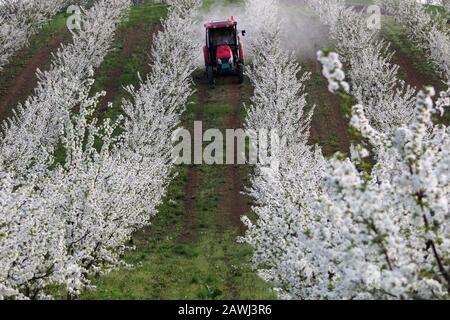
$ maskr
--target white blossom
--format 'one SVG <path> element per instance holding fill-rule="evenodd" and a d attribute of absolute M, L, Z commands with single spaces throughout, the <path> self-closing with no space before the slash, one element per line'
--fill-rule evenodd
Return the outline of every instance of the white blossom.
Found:
<path fill-rule="evenodd" d="M 344 1 L 340 0 L 307 0 L 308 5 L 316 11 L 322 22 L 328 26 L 330 31 L 330 36 L 336 44 L 336 49 L 340 57 L 349 67 L 348 75 L 352 86 L 351 94 L 357 99 L 360 104 L 366 106 L 366 113 L 371 125 L 383 132 L 390 132 L 397 126 L 408 122 L 412 117 L 412 112 L 414 105 L 414 97 L 416 90 L 408 85 L 398 77 L 399 66 L 392 63 L 393 52 L 390 51 L 388 43 L 378 38 L 378 29 L 368 28 L 366 18 L 360 13 L 345 5 Z M 329 88 L 332 92 L 338 89 L 336 82 L 330 82 Z M 346 82 L 342 84 L 346 90 L 350 89 Z"/>
<path fill-rule="evenodd" d="M 14 54 L 18 50 L 27 45 L 30 36 L 34 34 L 59 11 L 63 8 L 67 1 L 65 0 L 7 0 L 2 6 L 0 12 L 0 71 Z"/>
<path fill-rule="evenodd" d="M 192 57 L 198 48 L 192 33 L 195 14 L 201 4 L 196 0 L 177 1 L 172 3 L 162 29 L 154 39 L 152 70 L 140 84 L 140 89 L 129 87 L 130 100 L 122 103 L 124 114 L 114 121 L 107 119 L 100 124 L 92 115 L 103 92 L 90 96 L 93 82 L 93 68 L 99 65 L 107 51 L 116 27 L 131 4 L 126 0 L 110 1 L 100 0 L 86 14 L 82 30 L 73 36 L 77 41 L 59 51 L 52 69 L 42 77 L 36 97 L 30 98 L 27 106 L 6 129 L 5 137 L 1 140 L 2 158 L 0 165 L 0 298 L 37 299 L 51 298 L 47 287 L 54 285 L 64 286 L 69 298 L 76 298 L 83 289 L 95 289 L 90 283 L 90 275 L 100 275 L 125 265 L 122 259 L 124 252 L 133 248 L 128 243 L 134 232 L 149 224 L 172 176 L 170 132 L 179 124 L 179 118 L 192 92 L 191 74 L 195 69 Z M 65 160 L 54 158 L 56 146 L 64 150 Z M 14 157 L 14 147 L 22 145 L 24 158 Z M 13 143 L 11 131 L 20 134 Z M 32 122 L 33 112 L 38 121 Z"/>
<path fill-rule="evenodd" d="M 351 123 L 369 144 L 375 164 L 369 172 L 358 167 L 369 154 L 365 147 L 356 145 L 352 148 L 353 162 L 338 154 L 328 161 L 308 163 L 304 154 L 297 153 L 303 166 L 299 167 L 286 163 L 284 171 L 256 174 L 252 181 L 252 194 L 257 204 L 254 209 L 259 218 L 254 224 L 248 218 L 244 220 L 249 229 L 244 239 L 255 249 L 253 263 L 262 278 L 276 287 L 280 298 L 287 299 L 446 299 L 450 288 L 448 259 L 450 238 L 449 226 L 450 158 L 450 131 L 448 127 L 433 124 L 432 116 L 446 106 L 448 93 L 442 93 L 436 106 L 433 101 L 434 91 L 431 87 L 418 93 L 411 122 L 395 128 L 391 133 L 380 132 L 372 126 L 364 113 L 366 106 L 359 104 L 354 107 Z M 328 59 L 318 54 L 329 70 L 331 60 L 334 66 L 340 66 L 334 54 Z M 288 144 L 286 154 L 290 148 Z"/>
<path fill-rule="evenodd" d="M 445 81 L 450 81 L 450 31 L 447 25 L 447 21 L 448 17 L 444 15 L 440 15 L 437 11 L 432 13 L 421 3 L 414 0 L 377 0 L 377 3 L 382 6 L 395 15 L 396 19 L 401 21 L 405 25 L 409 31 L 410 37 L 416 44 L 427 52 L 429 60 L 434 64 L 441 73 Z"/>

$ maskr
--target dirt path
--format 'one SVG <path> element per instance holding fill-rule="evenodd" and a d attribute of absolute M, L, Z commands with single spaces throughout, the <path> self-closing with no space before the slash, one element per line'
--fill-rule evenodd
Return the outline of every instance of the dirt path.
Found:
<path fill-rule="evenodd" d="M 251 211 L 246 197 L 242 193 L 244 189 L 243 185 L 242 168 L 238 165 L 224 165 L 217 168 L 222 171 L 224 182 L 218 191 L 220 200 L 218 210 L 218 225 L 219 229 L 227 227 L 237 228 L 238 232 L 236 236 L 244 234 L 244 226 L 241 221 L 241 216 Z M 185 188 L 185 213 L 180 240 L 184 242 L 194 241 L 197 238 L 198 222 L 195 204 L 199 187 L 203 180 L 201 166 L 193 165 L 188 166 L 187 181 Z M 220 127 L 223 127 L 224 134 L 226 129 L 235 129 L 242 128 L 243 126 L 239 113 L 242 104 L 240 88 L 236 83 L 235 78 L 227 78 L 222 85 L 227 93 L 226 102 L 229 107 L 229 109 Z M 203 131 L 207 130 L 210 126 L 204 116 L 203 109 L 213 99 L 209 98 L 209 90 L 218 90 L 210 88 L 204 79 L 197 79 L 197 95 L 199 100 L 200 108 L 196 110 L 193 121 L 203 121 Z M 193 122 L 189 126 L 192 135 L 193 137 Z M 235 146 L 235 159 L 236 157 L 237 146 Z"/>
<path fill-rule="evenodd" d="M 201 182 L 201 173 L 199 169 L 195 166 L 192 165 L 188 167 L 187 180 L 186 186 L 184 188 L 185 197 L 184 202 L 184 206 L 185 210 L 184 215 L 183 224 L 181 228 L 181 232 L 178 239 L 180 243 L 187 243 L 192 242 L 197 240 L 198 236 L 198 225 L 196 209 L 195 204 L 195 200 L 197 196 L 200 182 Z"/>
<path fill-rule="evenodd" d="M 306 85 L 307 99 L 310 106 L 316 105 L 316 107 L 311 124 L 311 135 L 310 139 L 311 143 L 318 143 L 322 148 L 325 155 L 329 156 L 338 151 L 344 152 L 348 152 L 350 147 L 351 139 L 348 129 L 348 122 L 344 117 L 340 107 L 341 101 L 334 95 L 328 92 L 326 80 L 321 73 L 321 66 L 315 59 L 302 63 L 306 70 L 312 73 L 311 80 L 307 81 Z"/>
<path fill-rule="evenodd" d="M 328 85 L 326 80 L 322 74 L 322 67 L 317 60 L 317 51 L 326 48 L 332 47 L 333 43 L 329 36 L 329 32 L 328 27 L 324 26 L 318 17 L 306 15 L 304 11 L 298 6 L 303 2 L 300 0 L 292 0 L 285 3 L 286 9 L 295 14 L 288 16 L 288 23 L 291 25 L 297 25 L 298 30 L 311 30 L 311 32 L 298 32 L 289 35 L 287 46 L 294 51 L 298 62 L 303 68 L 301 73 L 306 72 L 311 72 L 311 78 L 304 83 L 307 96 L 308 107 L 316 106 L 311 124 L 310 139 L 311 143 L 320 145 L 325 155 L 329 156 L 338 151 L 344 152 L 348 152 L 351 139 L 348 129 L 348 122 L 344 117 L 340 107 L 341 101 L 327 90 Z"/>
<path fill-rule="evenodd" d="M 135 54 L 139 49 L 147 53 L 151 52 L 152 41 L 154 34 L 161 28 L 160 25 L 154 26 L 141 23 L 126 29 L 123 28 L 118 31 L 115 42 L 120 45 L 115 54 L 115 63 L 113 68 L 107 68 L 103 73 L 102 77 L 104 80 L 102 84 L 102 88 L 106 93 L 106 95 L 100 99 L 97 109 L 98 114 L 104 113 L 107 109 L 109 102 L 113 102 L 120 94 L 118 93 L 124 94 L 123 86 L 130 84 L 128 83 L 124 83 L 121 78 L 126 67 L 124 62 Z M 151 57 L 149 55 L 142 67 L 139 71 L 141 75 L 145 76 L 150 70 Z M 141 43 L 145 43 L 144 47 Z"/>
<path fill-rule="evenodd" d="M 431 85 L 435 87 L 439 92 L 445 89 L 445 85 L 439 78 L 428 73 L 422 72 L 418 70 L 417 63 L 414 58 L 402 51 L 398 44 L 391 43 L 391 50 L 395 51 L 392 62 L 400 66 L 400 72 L 406 80 L 407 84 L 414 86 L 418 89 L 420 89 L 427 85 Z"/>
<path fill-rule="evenodd" d="M 178 174 L 170 186 L 165 200 L 158 209 L 158 215 L 154 218 L 150 227 L 136 234 L 132 242 L 138 247 L 125 258 L 131 263 L 140 265 L 134 270 L 119 270 L 99 279 L 97 291 L 91 297 L 88 293 L 84 298 L 105 299 L 111 298 L 128 299 L 213 299 L 218 298 L 265 299 L 274 297 L 272 290 L 249 268 L 250 254 L 249 248 L 237 243 L 237 236 L 241 231 L 240 216 L 248 212 L 246 201 L 241 194 L 243 177 L 239 167 L 215 165 L 187 165 L 174 168 Z M 228 82 L 229 79 L 220 79 L 216 88 L 210 88 L 202 71 L 196 71 L 193 78 L 196 84 L 196 93 L 183 116 L 183 127 L 193 131 L 194 121 L 202 121 L 204 131 L 210 128 L 224 129 L 240 127 L 239 110 L 241 103 L 241 90 L 236 81 Z M 101 89 L 117 91 L 118 85 L 108 79 L 102 82 Z M 110 77 L 127 71 L 119 69 L 103 77 Z M 118 52 L 113 61 L 119 60 L 122 53 Z M 132 43 L 136 41 L 128 39 Z"/>
<path fill-rule="evenodd" d="M 23 103 L 28 96 L 32 94 L 36 86 L 37 82 L 36 69 L 44 70 L 50 66 L 51 56 L 57 50 L 59 46 L 70 38 L 70 33 L 65 29 L 56 34 L 49 42 L 38 50 L 26 63 L 23 67 L 19 66 L 20 70 L 17 76 L 14 70 L 18 68 L 18 66 L 13 64 L 7 65 L 0 75 L 1 80 L 0 89 L 0 119 L 3 119 L 9 115 L 12 109 L 16 107 L 19 103 Z M 27 55 L 29 54 L 29 49 L 25 48 L 18 52 L 15 59 L 17 61 L 26 60 Z"/>
<path fill-rule="evenodd" d="M 245 227 L 241 220 L 241 217 L 251 212 L 251 209 L 247 197 L 243 194 L 244 188 L 244 179 L 243 175 L 245 171 L 245 167 L 241 165 L 237 165 L 237 144 L 235 144 L 234 153 L 234 165 L 227 165 L 223 167 L 224 180 L 224 184 L 221 188 L 220 200 L 218 206 L 219 217 L 218 222 L 224 225 L 220 227 L 228 226 L 235 230 L 234 237 L 243 236 L 245 232 Z M 242 95 L 241 93 L 242 87 L 236 84 L 236 79 L 232 78 L 228 78 L 225 82 L 226 89 L 228 92 L 228 102 L 230 109 L 224 120 L 225 129 L 239 129 L 243 128 L 243 122 L 240 116 L 240 108 L 242 108 Z M 227 262 L 228 270 L 228 278 L 233 277 L 233 269 L 231 262 L 233 253 L 228 251 L 226 247 L 224 253 L 224 258 Z M 231 281 L 227 281 L 226 285 L 231 294 L 232 299 L 239 299 L 239 289 Z"/>
<path fill-rule="evenodd" d="M 237 164 L 233 165 L 228 165 L 224 167 L 225 181 L 222 192 L 222 199 L 219 204 L 219 212 L 223 212 L 228 224 L 238 230 L 238 235 L 243 235 L 245 231 L 245 227 L 241 221 L 241 217 L 251 211 L 250 207 L 248 203 L 248 198 L 243 194 L 244 188 L 243 178 L 242 174 L 243 170 L 242 166 Z M 230 111 L 225 118 L 224 124 L 226 129 L 239 129 L 243 128 L 243 122 L 240 116 L 240 108 L 242 108 L 242 99 L 240 86 L 236 84 L 236 79 L 230 77 L 226 82 L 227 89 L 229 93 L 229 101 Z M 235 156 L 235 163 L 237 163 L 237 145 L 235 144 L 234 152 Z"/>
<path fill-rule="evenodd" d="M 196 205 L 196 200 L 198 196 L 199 188 L 203 178 L 201 170 L 198 165 L 189 165 L 187 168 L 187 181 L 184 190 L 185 195 L 184 198 L 184 206 L 185 210 L 179 240 L 182 243 L 187 243 L 196 241 L 198 238 L 198 223 L 199 223 Z M 208 90 L 206 80 L 202 79 L 197 79 L 197 94 L 200 106 L 204 106 L 208 100 Z M 203 125 L 203 132 L 205 129 L 206 124 L 204 120 L 203 109 L 201 108 L 196 110 L 193 120 L 188 126 L 191 133 L 192 141 L 192 158 L 194 153 L 194 121 L 202 121 Z"/>

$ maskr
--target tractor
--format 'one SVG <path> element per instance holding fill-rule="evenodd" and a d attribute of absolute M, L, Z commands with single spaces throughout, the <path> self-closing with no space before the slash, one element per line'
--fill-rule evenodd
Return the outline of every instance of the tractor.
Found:
<path fill-rule="evenodd" d="M 244 79 L 244 47 L 239 35 L 245 36 L 245 30 L 239 32 L 237 26 L 238 24 L 233 17 L 228 18 L 230 19 L 222 20 L 207 21 L 204 25 L 206 29 L 206 44 L 203 49 L 207 77 L 210 85 L 214 85 L 216 77 L 224 75 L 233 75 L 238 77 L 239 83 L 243 83 Z"/>

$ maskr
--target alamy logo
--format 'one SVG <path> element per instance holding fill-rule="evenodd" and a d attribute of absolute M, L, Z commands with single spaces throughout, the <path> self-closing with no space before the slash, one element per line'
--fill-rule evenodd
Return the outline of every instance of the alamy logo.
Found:
<path fill-rule="evenodd" d="M 175 131 L 172 136 L 172 141 L 174 145 L 172 157 L 173 163 L 178 165 L 183 164 L 199 164 L 215 165 L 228 164 L 226 165 L 258 164 L 269 165 L 273 167 L 278 167 L 280 152 L 286 142 L 284 138 L 280 137 L 277 130 L 261 129 L 256 130 L 228 129 L 224 132 L 218 129 L 209 129 L 203 132 L 203 125 L 201 121 L 195 121 L 193 132 L 182 128 Z"/>
<path fill-rule="evenodd" d="M 367 20 L 367 25 L 368 29 L 373 30 L 380 30 L 381 28 L 381 18 L 382 14 L 381 9 L 379 6 L 375 5 L 370 5 L 367 9 L 367 14 L 369 14 L 369 18 Z"/>
<path fill-rule="evenodd" d="M 67 14 L 71 14 L 70 15 L 67 20 L 66 24 L 68 29 L 72 31 L 75 30 L 80 30 L 81 28 L 81 9 L 79 6 L 75 5 L 70 5 L 67 9 Z"/>

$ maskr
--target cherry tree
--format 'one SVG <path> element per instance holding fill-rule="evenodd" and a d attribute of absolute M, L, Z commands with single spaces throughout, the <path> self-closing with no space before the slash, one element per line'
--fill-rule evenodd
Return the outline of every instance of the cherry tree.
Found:
<path fill-rule="evenodd" d="M 251 104 L 247 109 L 246 128 L 257 132 L 262 129 L 276 133 L 281 141 L 271 140 L 267 142 L 270 152 L 268 162 L 261 158 L 255 169 L 251 181 L 251 186 L 248 191 L 256 203 L 252 209 L 258 219 L 242 218 L 248 229 L 244 237 L 240 240 L 251 245 L 254 250 L 252 262 L 254 267 L 258 269 L 261 277 L 278 288 L 290 288 L 283 293 L 299 289 L 296 277 L 299 268 L 303 268 L 300 257 L 295 261 L 289 258 L 293 242 L 297 242 L 298 230 L 306 228 L 310 220 L 314 219 L 310 199 L 320 190 L 320 179 L 325 161 L 318 147 L 308 146 L 310 121 L 314 107 L 307 109 L 306 95 L 303 83 L 309 79 L 309 73 L 302 73 L 301 69 L 290 54 L 284 51 L 280 45 L 282 31 L 277 18 L 278 1 L 247 1 L 248 12 L 261 12 L 259 19 L 265 23 L 259 27 L 259 35 L 252 44 L 254 55 L 253 65 L 249 68 L 248 75 L 255 89 Z M 297 247 L 300 255 L 307 255 L 308 250 L 302 241 Z"/>
<path fill-rule="evenodd" d="M 424 5 L 414 0 L 408 0 L 404 1 L 396 0 L 378 0 L 377 3 L 385 7 L 390 12 L 394 13 L 397 19 L 403 22 L 409 31 L 412 40 L 427 52 L 429 60 L 433 63 L 441 73 L 445 81 L 450 81 L 450 58 L 448 53 L 450 52 L 450 31 L 447 26 L 447 21 L 448 17 L 440 14 L 436 11 L 434 14 L 428 11 Z"/>
<path fill-rule="evenodd" d="M 195 61 L 191 58 L 199 48 L 192 33 L 195 15 L 201 3 L 196 0 L 173 3 L 169 10 L 168 17 L 162 22 L 163 28 L 154 39 L 152 52 L 153 60 L 151 71 L 141 83 L 139 89 L 128 87 L 131 99 L 123 101 L 124 118 L 119 118 L 117 123 L 105 122 L 101 128 L 94 123 L 87 124 L 85 119 L 91 117 L 93 109 L 87 108 L 86 114 L 75 127 L 68 126 L 65 143 L 67 150 L 71 150 L 65 164 L 58 172 L 64 198 L 64 206 L 62 210 L 65 217 L 68 232 L 66 237 L 68 252 L 73 263 L 80 267 L 82 276 L 77 282 L 90 289 L 87 274 L 103 274 L 117 267 L 126 266 L 121 259 L 126 250 L 134 249 L 127 245 L 134 232 L 149 224 L 163 198 L 167 186 L 171 179 L 172 132 L 179 123 L 179 118 L 184 109 L 188 99 L 193 92 L 190 76 L 195 69 Z M 95 137 L 101 137 L 103 144 L 100 152 L 94 147 Z M 123 133 L 117 137 L 113 136 L 115 129 L 123 121 Z M 76 296 L 78 291 L 72 292 Z"/>
<path fill-rule="evenodd" d="M 188 99 L 193 93 L 191 76 L 196 67 L 194 56 L 200 45 L 194 32 L 196 20 L 196 15 L 201 4 L 200 0 L 184 0 L 182 1 L 169 1 L 171 13 L 162 23 L 163 30 L 156 35 L 153 42 L 151 72 L 141 81 L 139 89 L 131 85 L 126 88 L 132 98 L 124 101 L 122 105 L 125 115 L 124 129 L 127 133 L 126 140 L 130 151 L 146 158 L 160 158 L 162 164 L 167 165 L 172 146 L 171 140 L 173 131 L 179 124 L 180 116 L 184 111 Z"/>
<path fill-rule="evenodd" d="M 318 209 L 328 212 L 325 226 L 318 234 L 317 240 L 329 244 L 334 262 L 333 273 L 336 280 L 332 285 L 331 293 L 339 298 L 427 299 L 446 298 L 450 289 L 448 257 L 449 235 L 449 165 L 448 158 L 450 138 L 448 127 L 434 124 L 431 117 L 436 113 L 443 113 L 443 108 L 449 106 L 449 91 L 441 93 L 435 104 L 432 99 L 435 93 L 433 88 L 427 88 L 417 95 L 412 123 L 398 127 L 392 134 L 382 134 L 372 127 L 364 114 L 365 107 L 359 104 L 353 108 L 352 124 L 373 148 L 377 162 L 370 173 L 359 169 L 357 163 L 335 157 L 331 162 L 324 180 L 326 195 L 320 199 Z M 326 68 L 330 63 L 322 56 Z M 329 232 L 331 228 L 339 232 Z"/>
<path fill-rule="evenodd" d="M 36 188 L 34 184 L 23 185 L 0 166 L 0 205 L 1 209 L 0 220 L 0 299 L 11 297 L 22 299 L 30 298 L 35 299 L 41 299 L 49 297 L 42 292 L 42 288 L 52 284 L 64 283 L 65 273 L 67 272 L 65 260 L 64 231 L 64 222 L 56 211 L 55 202 L 56 194 L 49 193 L 44 197 L 41 190 Z"/>
<path fill-rule="evenodd" d="M 8 0 L 3 4 L 0 14 L 0 71 L 15 52 L 25 46 L 30 36 L 37 32 L 40 28 L 65 6 L 67 0 Z"/>
<path fill-rule="evenodd" d="M 1 155 L 2 195 L 2 218 L 6 222 L 1 224 L 2 239 L 0 246 L 6 250 L 1 250 L 0 264 L 5 272 L 0 278 L 1 288 L 0 297 L 11 296 L 18 298 L 45 298 L 44 288 L 49 285 L 71 282 L 75 274 L 81 273 L 77 264 L 69 264 L 65 250 L 66 235 L 64 228 L 67 224 L 61 214 L 64 196 L 58 188 L 62 186 L 60 181 L 53 176 L 59 171 L 48 170 L 54 163 L 53 155 L 54 149 L 59 141 L 66 125 L 70 124 L 67 114 L 84 101 L 92 83 L 92 65 L 99 65 L 108 49 L 115 27 L 130 4 L 126 1 L 99 1 L 84 17 L 83 29 L 74 35 L 74 40 L 72 44 L 62 47 L 54 57 L 52 68 L 46 72 L 39 72 L 39 82 L 36 94 L 28 99 L 24 106 L 20 108 L 14 119 L 4 126 L 4 135 L 1 140 Z M 98 28 L 99 23 L 105 28 Z"/>
<path fill-rule="evenodd" d="M 378 30 L 369 27 L 365 16 L 346 6 L 342 0 L 319 1 L 308 1 L 309 6 L 317 12 L 322 22 L 329 26 L 331 38 L 335 41 L 337 51 L 343 60 L 349 67 L 349 77 L 352 84 L 352 94 L 360 103 L 371 107 L 365 111 L 371 124 L 383 132 L 388 132 L 397 126 L 408 121 L 412 118 L 414 104 L 415 88 L 409 86 L 398 77 L 399 66 L 392 63 L 393 52 L 389 50 L 390 45 L 378 37 Z"/>
<path fill-rule="evenodd" d="M 77 112 L 66 105 L 58 110 L 58 126 L 52 141 L 61 144 L 66 156 L 62 163 L 54 158 L 54 143 L 37 143 L 41 157 L 30 156 L 28 165 L 16 166 L 7 161 L 1 162 L 10 166 L 2 168 L 1 192 L 5 194 L 2 210 L 8 213 L 1 217 L 6 222 L 0 225 L 0 248 L 7 248 L 11 243 L 26 244 L 31 250 L 21 251 L 20 245 L 13 247 L 16 251 L 1 250 L 0 264 L 5 272 L 0 274 L 0 297 L 29 298 L 50 298 L 46 287 L 57 284 L 65 287 L 69 298 L 76 298 L 82 289 L 94 289 L 90 283 L 90 276 L 103 274 L 115 268 L 126 265 L 122 260 L 123 253 L 133 247 L 126 245 L 135 231 L 149 224 L 170 180 L 171 131 L 176 126 L 192 89 L 190 75 L 195 70 L 193 57 L 198 47 L 191 32 L 194 16 L 200 5 L 198 0 L 171 3 L 167 19 L 163 23 L 163 30 L 155 37 L 153 53 L 154 63 L 151 73 L 138 89 L 128 88 L 132 99 L 123 102 L 124 115 L 113 121 L 107 119 L 101 124 L 92 116 L 102 92 L 91 96 L 93 71 L 91 67 L 78 77 L 77 85 L 70 88 L 71 97 L 76 97 Z M 87 14 L 94 13 L 98 15 L 102 5 L 117 13 L 110 16 L 105 12 L 99 16 L 116 21 L 128 6 L 128 2 L 113 3 L 103 2 L 92 8 Z M 104 20 L 105 33 L 111 32 L 115 24 Z M 14 216 L 19 211 L 29 223 L 24 225 Z M 52 241 L 59 245 L 41 246 Z M 60 57 L 73 57 L 69 54 Z M 122 9 L 114 10 L 116 5 Z"/>
<path fill-rule="evenodd" d="M 292 299 L 385 299 L 444 298 L 448 297 L 448 245 L 449 241 L 448 222 L 448 156 L 449 130 L 445 127 L 434 125 L 431 120 L 432 115 L 450 104 L 449 92 L 443 92 L 434 106 L 432 89 L 422 92 L 414 99 L 409 121 L 388 122 L 389 129 L 379 130 L 364 113 L 374 106 L 359 104 L 353 108 L 352 126 L 360 132 L 366 145 L 352 145 L 351 160 L 338 154 L 330 160 L 325 160 L 319 149 L 307 145 L 309 126 L 302 81 L 307 81 L 307 75 L 296 77 L 299 70 L 279 46 L 267 46 L 265 42 L 276 43 L 279 33 L 276 22 L 272 22 L 254 44 L 255 62 L 248 74 L 255 87 L 255 91 L 246 121 L 247 128 L 255 130 L 262 128 L 276 129 L 287 138 L 280 146 L 270 148 L 272 162 L 256 165 L 249 192 L 256 202 L 253 210 L 258 219 L 242 218 L 249 229 L 241 240 L 251 245 L 254 250 L 252 262 L 261 277 L 276 288 L 281 298 Z M 339 91 L 344 95 L 355 92 L 345 80 L 343 66 L 336 53 L 322 54 L 318 57 L 324 65 L 323 74 L 329 79 L 329 91 Z M 386 49 L 380 41 L 377 47 L 371 35 L 369 43 L 359 49 L 368 51 L 367 57 L 386 54 Z M 364 163 L 369 155 L 369 149 L 372 153 L 371 160 L 377 162 L 370 171 Z M 404 109 L 411 107 L 409 100 L 398 101 Z M 249 2 L 249 10 L 256 11 L 258 3 Z M 340 12 L 330 1 L 322 3 Z M 276 2 L 272 2 L 271 15 L 276 11 Z M 358 17 L 352 11 L 346 11 L 349 17 Z M 382 77 L 380 81 L 387 81 L 396 77 Z M 361 38 L 356 29 L 352 34 L 356 38 Z M 361 99 L 367 103 L 381 100 Z M 343 45 L 343 50 L 353 51 L 348 47 Z"/>
<path fill-rule="evenodd" d="M 261 276 L 277 288 L 282 299 L 447 299 L 450 288 L 448 256 L 449 248 L 449 155 L 450 131 L 448 127 L 432 124 L 432 114 L 443 112 L 443 108 L 450 106 L 450 89 L 433 102 L 434 90 L 428 87 L 417 95 L 412 122 L 398 127 L 390 133 L 383 133 L 374 128 L 364 114 L 366 107 L 360 104 L 353 107 L 352 126 L 359 131 L 367 145 L 353 146 L 351 160 L 338 154 L 321 165 L 316 184 L 311 189 L 287 188 L 281 171 L 267 171 L 260 193 L 253 193 L 259 205 L 254 209 L 260 219 L 254 224 L 246 220 L 250 228 L 244 239 L 255 249 L 254 265 L 259 268 Z M 329 79 L 331 91 L 346 94 L 350 88 L 343 78 L 343 66 L 336 53 L 320 54 L 319 59 L 324 65 L 324 75 Z M 361 165 L 369 155 L 367 149 L 370 145 L 375 163 L 370 171 Z M 291 177 L 302 169 L 313 174 L 315 169 L 291 167 Z M 299 174 L 292 182 L 300 186 L 305 183 Z"/>
<path fill-rule="evenodd" d="M 30 163 L 45 156 L 46 151 L 57 143 L 60 135 L 62 114 L 78 105 L 80 101 L 77 93 L 78 87 L 84 83 L 92 69 L 98 67 L 108 52 L 118 23 L 122 20 L 130 5 L 128 0 L 107 1 L 101 0 L 94 5 L 83 17 L 82 22 L 83 28 L 72 33 L 73 38 L 72 43 L 62 46 L 53 57 L 52 65 L 48 71 L 37 70 L 38 83 L 35 93 L 28 98 L 23 105 L 18 106 L 13 117 L 7 120 L 2 129 L 3 133 L 0 141 L 1 159 L 6 169 L 15 170 L 18 174 L 22 171 L 27 169 Z"/>

